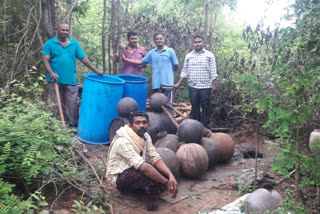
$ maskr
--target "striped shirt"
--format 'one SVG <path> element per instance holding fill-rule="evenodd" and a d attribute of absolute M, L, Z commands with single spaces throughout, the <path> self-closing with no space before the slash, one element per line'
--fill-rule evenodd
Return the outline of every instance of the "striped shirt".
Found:
<path fill-rule="evenodd" d="M 145 141 L 146 145 L 144 148 L 143 153 L 145 155 L 141 156 L 135 150 L 131 143 L 125 137 L 121 137 L 114 142 L 113 148 L 108 161 L 106 177 L 108 182 L 116 186 L 117 175 L 128 169 L 132 167 L 138 169 L 145 161 L 149 162 L 153 165 L 159 160 L 161 159 L 158 153 L 156 152 L 150 137 L 146 132 L 145 136 L 147 140 Z"/>
<path fill-rule="evenodd" d="M 194 50 L 186 55 L 183 68 L 180 77 L 187 78 L 188 80 L 189 86 L 198 89 L 212 88 L 212 81 L 216 79 L 218 75 L 217 72 L 216 67 L 216 63 L 214 54 L 204 49 L 202 49 L 199 53 Z"/>

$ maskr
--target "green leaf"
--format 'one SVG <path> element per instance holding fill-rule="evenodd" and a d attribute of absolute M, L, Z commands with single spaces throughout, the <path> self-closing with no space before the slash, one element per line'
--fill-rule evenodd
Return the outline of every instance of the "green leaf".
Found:
<path fill-rule="evenodd" d="M 41 206 L 48 206 L 48 203 L 46 201 L 42 201 L 38 204 Z"/>

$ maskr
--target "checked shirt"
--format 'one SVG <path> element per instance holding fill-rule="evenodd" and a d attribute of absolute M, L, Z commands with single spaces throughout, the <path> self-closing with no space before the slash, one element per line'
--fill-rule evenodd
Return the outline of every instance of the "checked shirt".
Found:
<path fill-rule="evenodd" d="M 202 49 L 199 53 L 194 50 L 186 55 L 183 68 L 180 76 L 188 79 L 189 86 L 198 89 L 202 89 L 211 88 L 212 86 L 212 81 L 216 79 L 218 75 L 217 74 L 215 56 L 210 52 L 204 49 Z"/>
<path fill-rule="evenodd" d="M 159 155 L 155 150 L 154 146 L 152 144 L 150 136 L 146 136 L 147 134 L 144 135 L 147 137 L 146 144 L 144 150 L 145 155 L 141 156 L 141 155 L 135 152 L 134 148 L 130 142 L 125 138 L 121 137 L 114 143 L 114 147 L 113 151 L 110 155 L 110 157 L 107 168 L 106 178 L 111 184 L 116 185 L 117 176 L 124 171 L 132 167 L 136 169 L 140 167 L 142 163 L 146 161 L 151 163 L 153 166 L 157 161 L 161 159 Z"/>

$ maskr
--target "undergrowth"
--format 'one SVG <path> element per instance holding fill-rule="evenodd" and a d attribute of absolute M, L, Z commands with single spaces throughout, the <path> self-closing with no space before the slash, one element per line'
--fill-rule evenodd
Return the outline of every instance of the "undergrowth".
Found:
<path fill-rule="evenodd" d="M 18 82 L 13 82 L 10 92 L 6 91 L 0 89 L 0 181 L 0 214 L 36 213 L 43 209 L 49 209 L 52 211 L 53 205 L 49 208 L 48 204 L 43 196 L 39 196 L 48 184 L 53 183 L 57 187 L 56 194 L 57 198 L 62 195 L 66 188 L 72 187 L 78 189 L 83 192 L 92 199 L 96 200 L 105 207 L 109 205 L 103 201 L 107 195 L 103 190 L 99 176 L 102 176 L 102 171 L 96 170 L 89 162 L 85 155 L 78 149 L 80 144 L 77 143 L 72 133 L 73 129 L 63 128 L 61 122 L 54 118 L 50 110 L 50 106 L 40 99 L 43 90 L 40 86 L 44 79 L 41 75 L 32 86 L 27 86 Z M 58 188 L 64 186 L 63 190 Z"/>

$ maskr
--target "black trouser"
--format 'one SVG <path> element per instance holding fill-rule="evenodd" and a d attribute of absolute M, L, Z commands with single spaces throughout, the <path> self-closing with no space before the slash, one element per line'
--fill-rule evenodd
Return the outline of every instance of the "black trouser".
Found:
<path fill-rule="evenodd" d="M 77 127 L 79 116 L 79 106 L 77 102 L 78 90 L 78 86 L 76 85 L 58 84 L 61 103 L 63 112 L 64 118 L 66 121 L 70 122 L 73 127 Z M 53 103 L 54 104 L 53 109 L 54 114 L 59 120 L 60 116 L 59 111 L 57 103 L 56 94 L 54 84 L 55 83 L 49 82 L 49 90 L 48 92 L 49 98 Z"/>
<path fill-rule="evenodd" d="M 192 119 L 194 119 L 203 123 L 203 125 L 207 128 L 209 128 L 210 118 L 210 110 L 211 92 L 211 88 L 201 89 L 197 89 L 189 86 L 189 97 L 192 107 L 191 115 Z M 200 113 L 200 106 L 202 110 L 202 116 Z"/>
<path fill-rule="evenodd" d="M 123 193 L 130 191 L 141 190 L 145 191 L 148 195 L 149 202 L 153 203 L 154 202 L 160 198 L 160 193 L 164 191 L 166 187 L 166 185 L 160 183 L 144 175 L 139 171 L 133 168 L 133 167 L 126 170 L 119 174 L 118 175 L 116 182 L 117 189 L 118 189 Z"/>

